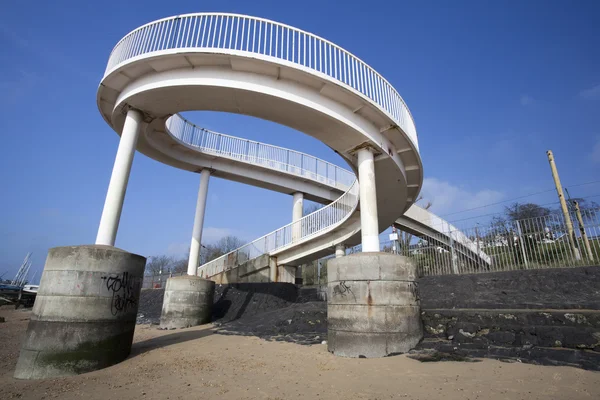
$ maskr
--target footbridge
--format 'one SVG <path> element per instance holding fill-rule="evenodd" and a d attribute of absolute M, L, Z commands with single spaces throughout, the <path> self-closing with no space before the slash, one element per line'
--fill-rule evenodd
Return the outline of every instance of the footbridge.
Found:
<path fill-rule="evenodd" d="M 295 196 L 292 217 L 292 225 L 301 225 L 297 228 L 301 234 L 287 238 L 285 230 L 292 231 L 293 227 L 285 227 L 203 265 L 198 270 L 198 275 L 211 278 L 225 271 L 264 254 L 275 254 L 292 243 L 291 239 L 299 240 L 313 227 L 319 227 L 313 222 L 314 217 L 303 219 L 302 211 L 304 198 L 326 205 L 338 199 L 355 184 L 356 177 L 353 172 L 307 154 L 284 148 L 211 131 L 200 127 L 177 114 L 168 119 L 166 126 L 167 132 L 178 141 L 180 145 L 198 152 L 198 163 L 214 171 L 212 175 L 253 185 Z M 489 256 L 479 250 L 471 240 L 446 221 L 413 203 L 406 213 L 395 221 L 394 225 L 402 230 L 427 239 L 450 249 L 454 248 L 461 255 L 489 264 Z M 305 261 L 307 257 L 295 258 L 287 261 L 287 265 L 297 265 Z M 316 253 L 310 243 L 306 246 L 309 258 L 315 259 Z M 345 244 L 356 243 L 359 235 L 348 239 Z M 317 253 L 333 253 L 334 246 Z"/>
<path fill-rule="evenodd" d="M 200 272 L 212 279 L 197 276 L 209 179 L 214 175 L 294 195 L 293 222 L 225 257 L 237 256 L 238 267 L 220 273 L 221 282 L 231 270 L 248 275 L 251 264 L 267 259 L 267 281 L 280 281 L 280 267 L 290 277 L 295 264 L 335 249 L 342 256 L 344 245 L 361 244 L 362 252 L 334 259 L 329 266 L 332 272 L 328 290 L 352 287 L 356 296 L 342 296 L 328 303 L 328 351 L 344 357 L 380 357 L 410 351 L 422 338 L 421 314 L 414 281 L 417 268 L 404 257 L 380 252 L 379 233 L 409 211 L 421 190 L 423 175 L 415 123 L 404 101 L 391 84 L 365 62 L 335 44 L 308 32 L 266 19 L 227 13 L 201 13 L 172 16 L 143 25 L 123 37 L 114 48 L 97 92 L 97 102 L 101 115 L 120 138 L 95 244 L 50 248 L 31 318 L 14 374 L 19 379 L 53 378 L 93 371 L 124 361 L 131 349 L 146 258 L 114 247 L 134 154 L 138 151 L 162 163 L 200 175 L 187 275 L 168 278 L 164 293 L 160 327 L 167 329 L 184 328 L 211 322 L 218 265 L 203 266 Z M 305 155 L 291 152 L 222 135 L 202 134 L 176 114 L 196 110 L 218 111 L 248 115 L 282 124 L 314 137 L 336 151 L 347 163 L 354 174 Z M 327 205 L 310 215 L 302 216 L 302 198 L 319 200 Z"/>
<path fill-rule="evenodd" d="M 362 60 L 327 40 L 293 27 L 261 18 L 226 13 L 199 13 L 171 17 L 149 23 L 127 34 L 113 49 L 97 95 L 97 103 L 103 118 L 121 137 L 97 237 L 96 244 L 114 246 L 131 165 L 136 150 L 162 163 L 201 174 L 187 274 L 212 277 L 232 265 L 266 255 L 275 259 L 277 264 L 292 266 L 360 242 L 363 252 L 379 252 L 379 232 L 395 223 L 426 235 L 436 230 L 431 224 L 405 215 L 411 208 L 421 189 L 423 174 L 415 124 L 406 103 L 389 82 Z M 211 175 L 294 195 L 294 211 L 291 223 L 233 252 L 198 269 L 201 237 L 209 179 Z M 314 137 L 329 146 L 347 162 L 352 172 L 305 154 L 204 130 L 184 120 L 177 113 L 194 110 L 220 111 L 248 115 L 282 124 Z M 301 202 L 304 197 L 327 205 L 303 217 Z M 463 250 L 472 253 L 467 243 Z"/>

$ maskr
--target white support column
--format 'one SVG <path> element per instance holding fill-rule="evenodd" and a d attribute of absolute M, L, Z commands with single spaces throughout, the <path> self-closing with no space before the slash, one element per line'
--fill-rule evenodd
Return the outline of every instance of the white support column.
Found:
<path fill-rule="evenodd" d="M 293 195 L 293 205 L 292 222 L 295 222 L 299 220 L 303 217 L 303 193 L 299 192 L 295 192 Z M 301 228 L 301 224 L 294 224 L 292 227 L 292 241 L 295 241 L 301 239 L 302 232 Z"/>
<path fill-rule="evenodd" d="M 380 252 L 379 234 L 377 204 L 375 176 L 374 156 L 370 148 L 363 148 L 358 151 L 358 171 L 360 206 L 361 228 L 362 252 Z"/>
<path fill-rule="evenodd" d="M 125 120 L 106 197 L 96 240 L 96 244 L 103 245 L 114 246 L 126 191 L 141 125 L 143 118 L 143 114 L 138 110 L 134 109 L 130 109 L 127 113 Z"/>
<path fill-rule="evenodd" d="M 210 174 L 209 170 L 205 168 L 200 172 L 200 182 L 194 221 L 193 231 L 190 248 L 190 253 L 188 263 L 188 269 L 187 274 L 193 276 L 197 275 L 197 270 L 200 260 L 201 242 L 204 219 Z"/>
<path fill-rule="evenodd" d="M 344 244 L 337 244 L 335 247 L 335 258 L 339 258 L 345 256 L 346 254 L 346 249 Z"/>

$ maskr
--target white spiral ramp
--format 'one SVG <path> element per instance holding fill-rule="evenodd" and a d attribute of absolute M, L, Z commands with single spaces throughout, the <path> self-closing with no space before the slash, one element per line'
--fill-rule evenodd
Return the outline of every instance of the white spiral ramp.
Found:
<path fill-rule="evenodd" d="M 357 57 L 326 40 L 290 26 L 259 18 L 225 13 L 201 13 L 170 17 L 147 24 L 126 35 L 113 49 L 97 95 L 98 106 L 105 121 L 122 137 L 96 243 L 113 245 L 132 159 L 131 149 L 135 149 L 163 163 L 194 172 L 206 169 L 196 151 L 170 135 L 166 125 L 171 116 L 182 111 L 207 110 L 244 114 L 280 123 L 312 136 L 329 146 L 346 160 L 355 173 L 359 172 L 359 153 L 373 159 L 373 170 L 363 176 L 360 210 L 357 206 L 358 187 L 351 188 L 312 219 L 318 229 L 300 230 L 300 237 L 290 233 L 295 227 L 288 227 L 273 236 L 285 241 L 285 246 L 265 245 L 264 251 L 276 255 L 279 263 L 294 263 L 313 257 L 339 243 L 353 244 L 359 242 L 362 233 L 363 248 L 378 251 L 378 233 L 389 226 L 411 206 L 421 189 L 423 175 L 414 120 L 398 92 L 385 79 Z M 261 179 L 254 179 L 254 183 L 262 187 L 277 186 L 266 175 Z M 212 173 L 217 177 L 221 169 L 212 167 Z M 214 159 L 213 164 L 224 161 Z"/>

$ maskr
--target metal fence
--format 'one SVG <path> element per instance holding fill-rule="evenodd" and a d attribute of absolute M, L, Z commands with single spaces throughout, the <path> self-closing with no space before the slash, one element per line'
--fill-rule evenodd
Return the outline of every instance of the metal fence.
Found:
<path fill-rule="evenodd" d="M 573 214 L 572 219 L 574 228 L 573 235 L 576 248 L 572 249 L 563 215 L 558 213 L 540 217 L 510 221 L 501 219 L 485 224 L 479 224 L 461 229 L 460 233 L 468 238 L 477 248 L 476 252 L 461 251 L 455 242 L 451 245 L 446 244 L 451 232 L 433 237 L 421 237 L 399 232 L 397 240 L 380 242 L 380 250 L 410 257 L 416 264 L 419 276 L 454 274 L 466 274 L 549 268 L 558 268 L 584 266 L 600 266 L 600 209 L 581 211 L 583 228 Z M 268 252 L 269 244 L 274 244 L 275 237 L 284 238 L 278 230 L 201 267 L 202 276 L 211 276 L 225 269 L 259 256 Z M 168 277 L 182 275 L 182 273 L 144 276 L 143 288 L 163 288 Z M 332 256 L 328 256 L 315 261 L 318 266 L 315 279 L 319 283 L 320 271 Z M 361 245 L 347 249 L 347 254 L 361 252 Z M 287 226 L 288 244 L 291 243 L 292 224 Z M 475 257 L 481 253 L 487 254 L 491 262 L 487 263 L 485 257 Z M 278 232 L 280 236 L 273 235 Z"/>
<path fill-rule="evenodd" d="M 330 80 L 360 94 L 367 100 L 389 116 L 411 139 L 414 145 L 418 148 L 417 134 L 413 119 L 408 108 L 402 98 L 389 82 L 363 61 L 340 47 L 320 37 L 293 27 L 265 19 L 236 14 L 220 13 L 196 13 L 166 18 L 149 23 L 132 31 L 119 41 L 111 53 L 105 74 L 105 76 L 128 60 L 158 52 L 185 49 L 196 52 L 219 53 L 235 55 L 251 55 L 256 58 L 261 58 L 284 65 L 290 65 Z"/>
<path fill-rule="evenodd" d="M 144 275 L 142 285 L 142 289 L 157 289 L 164 288 L 166 284 L 167 279 L 174 276 L 181 276 L 186 274 L 188 272 L 178 272 L 174 273 L 170 272 L 169 273 L 159 274 L 148 274 Z"/>
<path fill-rule="evenodd" d="M 221 157 L 230 158 L 272 169 L 285 172 L 323 183 L 343 191 L 348 190 L 357 178 L 354 173 L 313 156 L 292 150 L 215 132 L 199 127 L 177 114 L 172 116 L 167 120 L 166 127 L 170 134 L 182 142 L 187 144 L 204 153 L 217 154 Z"/>
<path fill-rule="evenodd" d="M 532 269 L 600 265 L 600 210 L 595 209 L 582 211 L 583 228 L 573 214 L 575 249 L 571 246 L 565 222 L 561 212 L 541 217 L 510 221 L 502 219 L 461 229 L 461 235 L 465 235 L 478 250 L 475 252 L 461 251 L 456 242 L 447 243 L 448 236 L 452 237 L 451 232 L 430 237 L 420 237 L 412 236 L 404 232 L 400 232 L 398 241 L 381 242 L 381 251 L 392 252 L 410 257 L 415 261 L 420 276 L 448 274 L 464 274 Z M 475 256 L 481 252 L 487 254 L 491 262 L 485 262 L 485 258 Z M 348 250 L 354 252 L 360 251 L 360 245 Z"/>

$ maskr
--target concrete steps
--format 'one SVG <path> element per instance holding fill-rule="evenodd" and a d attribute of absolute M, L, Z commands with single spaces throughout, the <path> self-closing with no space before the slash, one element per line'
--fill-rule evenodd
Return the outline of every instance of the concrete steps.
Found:
<path fill-rule="evenodd" d="M 418 349 L 434 349 L 440 352 L 472 357 L 482 357 L 508 359 L 545 365 L 570 365 L 593 370 L 600 370 L 600 310 L 500 309 L 424 309 L 421 314 L 424 327 L 424 339 Z"/>
<path fill-rule="evenodd" d="M 532 270 L 521 270 L 481 274 L 434 276 L 423 277 L 419 281 L 419 289 L 422 302 L 422 319 L 424 327 L 424 339 L 418 348 L 422 351 L 433 350 L 450 355 L 446 359 L 465 357 L 485 357 L 547 365 L 567 365 L 593 370 L 600 370 L 600 267 L 579 267 Z"/>
<path fill-rule="evenodd" d="M 493 358 L 509 362 L 520 362 L 539 365 L 570 366 L 589 370 L 600 371 L 600 353 L 589 350 L 580 350 L 565 348 L 560 348 L 517 346 L 496 346 L 492 345 L 484 346 L 473 343 L 456 343 L 449 340 L 426 338 L 417 347 L 416 351 L 419 352 L 430 350 L 434 350 L 439 353 L 446 354 L 468 358 Z"/>

